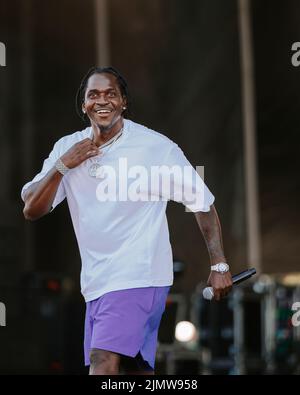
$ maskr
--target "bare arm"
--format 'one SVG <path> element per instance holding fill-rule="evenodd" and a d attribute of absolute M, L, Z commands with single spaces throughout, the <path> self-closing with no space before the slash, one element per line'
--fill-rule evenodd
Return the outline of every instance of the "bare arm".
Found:
<path fill-rule="evenodd" d="M 63 175 L 59 172 L 53 167 L 42 180 L 33 184 L 26 190 L 24 198 L 25 202 L 25 206 L 23 210 L 24 216 L 27 220 L 31 220 L 32 221 L 38 219 L 50 211 L 60 183 L 62 179 Z"/>
<path fill-rule="evenodd" d="M 208 212 L 196 212 L 195 215 L 199 226 L 204 238 L 210 257 L 211 265 L 221 262 L 226 262 L 226 259 L 224 253 L 222 235 L 221 227 L 217 212 L 213 204 Z"/>
<path fill-rule="evenodd" d="M 24 197 L 25 205 L 23 211 L 25 218 L 32 221 L 38 219 L 50 211 L 60 183 L 63 176 L 54 166 L 42 180 L 31 185 L 27 190 Z M 87 159 L 99 154 L 99 149 L 89 137 L 74 145 L 60 158 L 66 166 L 71 169 L 77 166 Z"/>
<path fill-rule="evenodd" d="M 223 246 L 222 234 L 221 227 L 217 212 L 213 204 L 208 212 L 196 212 L 195 216 L 203 236 L 209 253 L 211 264 L 212 265 L 222 262 L 226 262 Z M 219 272 L 211 271 L 208 281 L 208 285 L 212 286 L 214 290 L 215 298 L 217 300 L 224 296 L 231 290 L 232 284 L 232 280 L 230 271 L 224 274 L 217 273 Z"/>

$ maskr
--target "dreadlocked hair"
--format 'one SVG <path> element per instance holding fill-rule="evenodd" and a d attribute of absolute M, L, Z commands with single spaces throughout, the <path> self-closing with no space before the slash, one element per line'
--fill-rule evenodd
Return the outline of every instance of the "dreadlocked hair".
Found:
<path fill-rule="evenodd" d="M 87 115 L 83 113 L 82 109 L 82 105 L 84 101 L 87 84 L 89 79 L 92 75 L 97 74 L 107 73 L 115 76 L 122 96 L 126 98 L 126 109 L 122 112 L 122 116 L 125 117 L 129 116 L 131 112 L 130 111 L 131 101 L 127 82 L 124 78 L 119 72 L 119 71 L 112 67 L 92 67 L 83 78 L 77 91 L 75 101 L 76 111 L 78 115 L 83 121 L 87 123 L 89 119 Z"/>

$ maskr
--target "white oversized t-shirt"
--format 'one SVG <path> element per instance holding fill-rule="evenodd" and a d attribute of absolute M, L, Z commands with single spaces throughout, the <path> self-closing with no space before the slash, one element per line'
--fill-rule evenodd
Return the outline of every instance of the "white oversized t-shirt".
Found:
<path fill-rule="evenodd" d="M 62 178 L 53 203 L 54 209 L 66 196 L 82 260 L 81 277 L 81 290 L 86 302 L 93 300 L 108 292 L 124 289 L 155 286 L 170 286 L 173 282 L 173 261 L 166 215 L 167 201 L 171 199 L 182 203 L 192 212 L 209 211 L 214 201 L 214 197 L 177 145 L 165 136 L 129 120 L 124 120 L 124 132 L 113 144 L 103 148 L 99 158 L 101 169 L 109 169 L 96 178 L 89 176 L 89 168 L 97 158 L 90 158 L 77 167 L 71 170 Z M 44 162 L 41 172 L 30 182 L 24 185 L 21 195 L 24 201 L 24 191 L 33 183 L 42 179 L 55 164 L 56 160 L 60 157 L 72 146 L 83 139 L 92 137 L 92 129 L 89 127 L 84 130 L 64 137 L 56 142 L 50 155 Z M 170 169 L 175 169 L 173 175 L 157 183 L 157 178 L 150 175 L 159 168 L 163 176 Z M 111 178 L 112 188 L 108 185 Z"/>

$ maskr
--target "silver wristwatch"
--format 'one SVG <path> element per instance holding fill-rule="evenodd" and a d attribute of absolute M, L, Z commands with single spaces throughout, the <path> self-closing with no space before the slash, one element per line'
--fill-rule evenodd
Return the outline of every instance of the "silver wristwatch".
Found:
<path fill-rule="evenodd" d="M 211 266 L 211 271 L 215 271 L 220 273 L 223 274 L 229 271 L 229 266 L 228 264 L 224 262 L 221 262 L 217 264 Z"/>
<path fill-rule="evenodd" d="M 60 158 L 56 161 L 55 165 L 56 169 L 63 175 L 65 175 L 70 169 L 66 166 L 65 165 Z"/>

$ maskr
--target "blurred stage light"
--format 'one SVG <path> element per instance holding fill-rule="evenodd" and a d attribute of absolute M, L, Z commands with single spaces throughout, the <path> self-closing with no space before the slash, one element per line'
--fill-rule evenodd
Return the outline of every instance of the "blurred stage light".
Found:
<path fill-rule="evenodd" d="M 282 277 L 280 283 L 281 281 L 282 285 L 295 287 L 300 285 L 300 273 L 298 272 L 293 272 L 295 273 L 290 273 L 283 276 Z"/>
<path fill-rule="evenodd" d="M 263 274 L 261 275 L 260 275 L 254 283 L 252 287 L 252 288 L 255 293 L 262 294 L 266 292 L 273 283 L 274 282 L 270 275 Z"/>
<path fill-rule="evenodd" d="M 195 340 L 197 331 L 195 327 L 191 322 L 187 321 L 182 321 L 177 323 L 175 331 L 175 337 L 178 341 L 183 342 L 189 342 L 193 340 Z"/>

